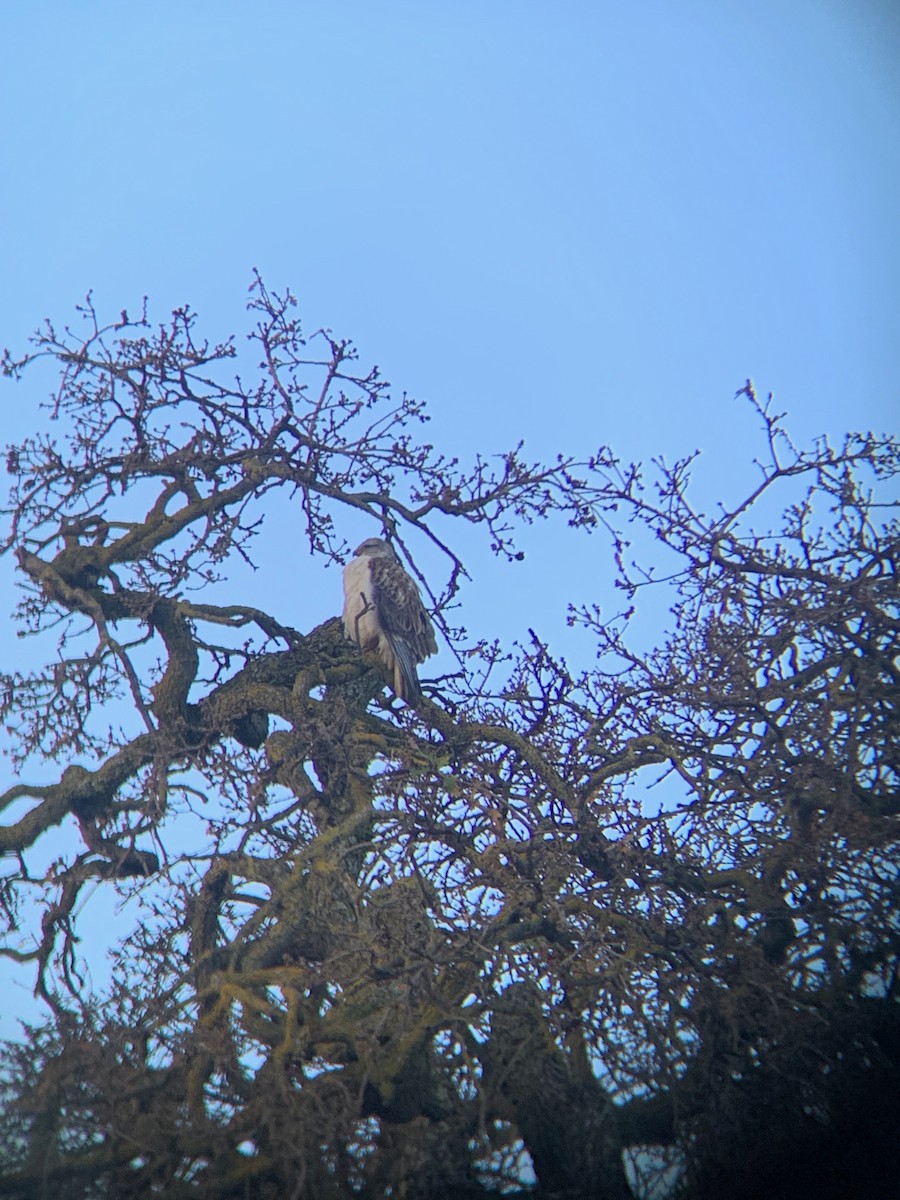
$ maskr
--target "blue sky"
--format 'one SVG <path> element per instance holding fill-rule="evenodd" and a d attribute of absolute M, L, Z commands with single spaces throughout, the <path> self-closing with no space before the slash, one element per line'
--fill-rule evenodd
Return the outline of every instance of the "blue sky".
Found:
<path fill-rule="evenodd" d="M 796 436 L 896 427 L 900 348 L 900 9 L 888 0 L 453 1 L 209 2 L 44 3 L 0 7 L 0 227 L 3 231 L 0 343 L 18 351 L 43 316 L 64 322 L 88 289 L 109 317 L 147 296 L 157 319 L 188 301 L 212 337 L 246 329 L 246 290 L 256 266 L 272 288 L 292 286 L 309 329 L 324 324 L 357 342 L 363 363 L 377 362 L 395 386 L 428 401 L 433 418 L 428 438 L 453 453 L 498 452 L 524 437 L 529 455 L 587 454 L 603 443 L 638 459 L 702 449 L 701 485 L 711 499 L 735 499 L 752 474 L 754 421 L 731 397 L 749 375 L 787 411 Z M 565 604 L 602 599 L 610 577 L 604 544 L 549 529 L 532 531 L 514 589 L 483 550 L 474 549 L 463 618 L 474 635 L 518 637 L 532 624 L 566 653 Z M 337 577 L 301 561 L 285 566 L 283 545 L 263 583 L 279 619 L 303 627 L 337 611 Z M 5 443 L 35 428 L 45 385 L 0 385 L 0 427 Z M 0 645 L 4 666 L 24 664 L 29 653 L 4 622 Z M 12 608 L 12 562 L 0 560 L 2 617 Z M 296 612 L 299 577 L 306 607 Z"/>

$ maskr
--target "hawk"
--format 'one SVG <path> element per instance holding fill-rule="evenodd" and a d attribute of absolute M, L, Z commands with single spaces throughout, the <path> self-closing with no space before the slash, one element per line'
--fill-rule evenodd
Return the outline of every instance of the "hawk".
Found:
<path fill-rule="evenodd" d="M 402 565 L 390 545 L 382 538 L 368 538 L 357 548 L 343 575 L 344 597 L 343 622 L 345 633 L 365 651 L 375 651 L 391 675 L 395 694 L 407 702 L 414 701 L 421 694 L 415 665 L 437 651 L 434 629 L 422 602 L 418 587 Z"/>

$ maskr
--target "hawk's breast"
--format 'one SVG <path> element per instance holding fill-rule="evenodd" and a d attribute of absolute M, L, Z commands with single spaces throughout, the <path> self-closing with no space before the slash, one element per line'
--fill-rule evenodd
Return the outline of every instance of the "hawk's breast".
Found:
<path fill-rule="evenodd" d="M 374 649 L 378 645 L 382 633 L 375 604 L 371 577 L 369 556 L 359 556 L 350 561 L 344 572 L 344 597 L 343 624 L 346 635 L 365 649 Z"/>

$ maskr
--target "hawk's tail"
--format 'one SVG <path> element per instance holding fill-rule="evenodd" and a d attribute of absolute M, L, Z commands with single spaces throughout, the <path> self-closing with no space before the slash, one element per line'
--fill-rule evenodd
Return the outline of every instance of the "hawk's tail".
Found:
<path fill-rule="evenodd" d="M 394 677 L 393 686 L 396 696 L 408 702 L 414 702 L 420 697 L 421 691 L 418 679 L 415 660 L 411 648 L 404 640 L 393 637 L 389 639 L 394 659 Z"/>

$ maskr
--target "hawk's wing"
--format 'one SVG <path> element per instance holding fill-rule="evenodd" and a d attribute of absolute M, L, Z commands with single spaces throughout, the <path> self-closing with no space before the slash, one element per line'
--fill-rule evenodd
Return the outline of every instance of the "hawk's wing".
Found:
<path fill-rule="evenodd" d="M 424 608 L 418 588 L 414 581 L 395 558 L 384 556 L 375 556 L 371 558 L 370 573 L 374 594 L 373 600 L 376 606 L 380 622 L 385 632 L 407 643 L 417 663 L 438 651 L 431 620 Z"/>
<path fill-rule="evenodd" d="M 384 554 L 370 558 L 370 579 L 374 594 L 372 598 L 380 625 L 394 655 L 395 692 L 403 699 L 414 699 L 420 693 L 415 665 L 438 651 L 431 619 L 425 610 L 416 584 L 396 558 Z"/>

